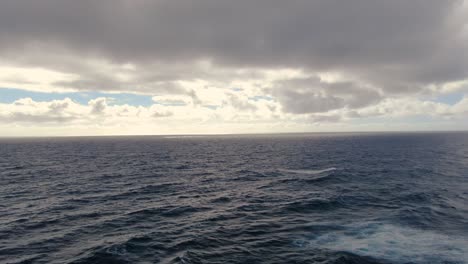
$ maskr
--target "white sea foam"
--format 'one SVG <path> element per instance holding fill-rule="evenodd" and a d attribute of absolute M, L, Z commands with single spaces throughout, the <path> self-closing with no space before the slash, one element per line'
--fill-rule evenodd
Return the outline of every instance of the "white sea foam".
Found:
<path fill-rule="evenodd" d="M 329 233 L 311 239 L 301 240 L 294 244 L 297 245 L 328 249 L 335 251 L 344 251 L 349 252 L 363 256 L 368 256 L 396 262 L 427 263 L 444 263 L 448 262 L 453 263 L 464 264 L 468 263 L 468 238 L 450 236 L 439 233 L 386 224 L 374 224 L 376 223 L 350 227 L 343 231 Z"/>
<path fill-rule="evenodd" d="M 336 168 L 334 167 L 330 167 L 332 168 L 328 168 L 319 170 L 301 170 L 283 169 L 278 169 L 279 171 L 284 172 L 300 174 L 308 174 L 313 175 L 320 174 L 322 173 L 336 170 Z"/>

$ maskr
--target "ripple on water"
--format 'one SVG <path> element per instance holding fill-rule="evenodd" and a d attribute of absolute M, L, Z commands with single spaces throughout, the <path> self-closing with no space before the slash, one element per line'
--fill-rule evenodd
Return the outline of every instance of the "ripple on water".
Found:
<path fill-rule="evenodd" d="M 406 135 L 374 134 L 351 134 L 319 136 L 207 137 L 160 138 L 153 137 L 49 139 L 7 142 L 0 140 L 0 210 L 0 263 L 205 263 L 238 263 L 403 264 L 467 264 L 468 222 L 466 160 L 468 134 L 414 134 Z"/>

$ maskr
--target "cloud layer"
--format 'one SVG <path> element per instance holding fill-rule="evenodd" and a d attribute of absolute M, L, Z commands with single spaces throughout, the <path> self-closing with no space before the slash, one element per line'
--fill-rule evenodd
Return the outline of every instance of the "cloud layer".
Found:
<path fill-rule="evenodd" d="M 285 122 L 300 120 L 305 123 L 334 122 L 365 116 L 370 112 L 387 117 L 402 111 L 400 106 L 388 102 L 433 102 L 437 98 L 450 93 L 466 94 L 468 89 L 468 2 L 461 0 L 396 0 L 392 1 L 358 0 L 343 1 L 333 0 L 293 0 L 289 1 L 265 0 L 197 0 L 104 0 L 100 1 L 44 0 L 4 0 L 0 5 L 0 87 L 18 88 L 44 92 L 89 91 L 136 93 L 153 96 L 156 106 L 183 108 L 188 111 L 198 108 L 218 117 L 218 123 L 231 122 L 231 116 L 223 111 L 234 108 L 238 115 L 255 116 L 255 122 L 278 120 Z M 89 103 L 89 118 L 101 114 L 109 107 L 104 100 Z M 2 122 L 15 120 L 21 123 L 31 119 L 26 113 L 3 116 Z M 177 115 L 170 109 L 148 114 L 174 121 Z M 54 117 L 53 110 L 43 122 L 70 122 L 78 117 Z M 448 113 L 462 113 L 453 110 L 454 105 L 449 105 Z M 375 110 L 385 105 L 387 110 Z"/>

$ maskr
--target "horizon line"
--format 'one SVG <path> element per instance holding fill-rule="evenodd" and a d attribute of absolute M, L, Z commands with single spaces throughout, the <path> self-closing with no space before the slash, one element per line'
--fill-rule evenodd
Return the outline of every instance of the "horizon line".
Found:
<path fill-rule="evenodd" d="M 27 136 L 0 136 L 0 139 L 12 139 L 57 138 L 74 138 L 117 137 L 160 137 L 164 138 L 177 137 L 206 137 L 211 136 L 215 137 L 230 136 L 256 136 L 279 135 L 277 136 L 286 135 L 296 135 L 319 134 L 386 134 L 384 133 L 393 134 L 400 134 L 409 133 L 413 134 L 420 133 L 468 133 L 468 130 L 376 130 L 374 131 L 322 131 L 300 132 L 269 132 L 247 133 L 220 133 L 180 134 L 120 134 L 90 135 L 49 135 Z"/>

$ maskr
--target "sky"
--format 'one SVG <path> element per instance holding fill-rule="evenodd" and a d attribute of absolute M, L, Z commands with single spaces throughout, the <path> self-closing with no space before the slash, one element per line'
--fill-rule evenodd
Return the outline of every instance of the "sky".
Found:
<path fill-rule="evenodd" d="M 468 0 L 288 0 L 79 0 L 1 0 L 0 5 L 0 136 L 152 135 L 161 134 L 202 134 L 303 132 L 468 130 Z"/>

